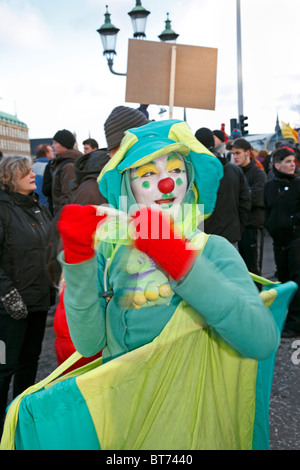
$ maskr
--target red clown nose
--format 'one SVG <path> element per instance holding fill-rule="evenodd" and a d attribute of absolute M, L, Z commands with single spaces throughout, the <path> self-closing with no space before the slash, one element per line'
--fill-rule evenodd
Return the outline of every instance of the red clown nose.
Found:
<path fill-rule="evenodd" d="M 172 178 L 168 178 L 161 180 L 158 184 L 158 188 L 160 192 L 166 194 L 170 193 L 174 190 L 175 184 Z"/>

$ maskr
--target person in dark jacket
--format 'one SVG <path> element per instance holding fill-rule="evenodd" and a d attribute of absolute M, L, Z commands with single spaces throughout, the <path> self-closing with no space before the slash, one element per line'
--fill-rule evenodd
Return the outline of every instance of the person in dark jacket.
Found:
<path fill-rule="evenodd" d="M 263 233 L 265 215 L 264 206 L 264 186 L 266 179 L 266 175 L 264 171 L 256 165 L 256 161 L 251 158 L 251 145 L 245 138 L 237 138 L 232 144 L 232 151 L 235 163 L 242 169 L 248 183 L 251 197 L 251 209 L 248 218 L 239 246 L 239 251 L 247 266 L 249 271 L 254 274 L 261 275 L 261 258 L 259 261 L 258 241 L 259 237 L 258 232 Z"/>
<path fill-rule="evenodd" d="M 223 236 L 231 243 L 235 245 L 240 241 L 250 211 L 251 203 L 248 184 L 242 171 L 238 166 L 229 162 L 225 154 L 220 155 L 214 147 L 214 134 L 209 128 L 200 128 L 195 134 L 196 138 L 211 151 L 215 154 L 223 166 L 224 175 L 221 180 L 217 195 L 217 201 L 213 213 L 205 220 L 203 229 L 205 233 Z"/>
<path fill-rule="evenodd" d="M 31 166 L 31 161 L 28 157 L 10 156 L 3 159 L 0 164 L 0 342 L 5 345 L 5 360 L 0 362 L 0 434 L 1 436 L 10 383 L 13 376 L 13 396 L 16 397 L 35 382 L 37 369 L 45 328 L 47 313 L 50 303 L 50 290 L 46 270 L 46 261 L 45 240 L 51 217 L 47 208 L 38 202 L 38 197 L 34 192 L 36 188 L 35 181 L 35 176 Z"/>
<path fill-rule="evenodd" d="M 267 182 L 264 189 L 264 198 L 266 214 L 265 225 L 273 240 L 274 255 L 277 271 L 279 281 L 283 282 L 291 280 L 295 281 L 299 287 L 291 303 L 283 332 L 283 336 L 287 337 L 300 336 L 300 178 L 295 173 L 295 154 L 292 149 L 282 148 L 276 151 L 273 156 L 273 179 Z"/>
<path fill-rule="evenodd" d="M 245 227 L 247 222 L 251 206 L 251 201 L 248 184 L 242 171 L 237 165 L 229 162 L 226 156 L 218 156 L 219 161 L 223 164 L 224 175 L 221 180 L 217 195 L 217 199 L 214 211 L 210 217 L 204 222 L 204 229 L 205 233 L 218 235 L 222 236 L 237 247 L 238 242 L 240 242 Z"/>
<path fill-rule="evenodd" d="M 75 178 L 71 185 L 71 191 L 70 204 L 79 204 L 84 205 L 88 204 L 99 205 L 107 203 L 106 198 L 100 193 L 97 181 L 99 175 L 103 168 L 109 160 L 108 149 L 101 149 L 90 152 L 92 153 L 82 155 L 81 157 L 77 158 L 74 164 Z"/>
<path fill-rule="evenodd" d="M 63 206 L 69 202 L 70 192 L 70 183 L 75 177 L 74 164 L 76 159 L 83 154 L 74 148 L 76 142 L 74 134 L 64 128 L 56 133 L 53 138 L 53 145 L 52 145 L 55 155 L 52 167 L 53 171 L 52 180 L 52 189 L 53 207 L 54 215 L 58 214 L 61 210 Z"/>

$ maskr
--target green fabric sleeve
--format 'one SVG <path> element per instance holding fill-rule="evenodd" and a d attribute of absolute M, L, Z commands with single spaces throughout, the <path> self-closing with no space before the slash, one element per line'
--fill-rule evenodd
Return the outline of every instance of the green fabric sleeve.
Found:
<path fill-rule="evenodd" d="M 76 264 L 69 264 L 64 261 L 62 252 L 59 256 L 59 260 L 62 265 L 66 284 L 66 288 L 64 296 L 64 301 L 68 324 L 71 338 L 76 349 L 79 353 L 86 357 L 93 356 L 103 349 L 106 343 L 105 314 L 105 301 L 99 297 L 99 288 L 97 284 L 97 256 L 85 262 Z"/>
<path fill-rule="evenodd" d="M 235 248 L 222 237 L 211 236 L 208 241 L 202 254 L 196 260 L 193 266 L 187 275 L 177 283 L 173 280 L 170 287 L 204 317 L 208 325 L 213 326 L 217 333 L 244 357 L 260 360 L 268 358 L 277 349 L 280 339 L 279 331 L 269 309 L 264 305 L 257 289 L 248 272 L 247 267 Z"/>

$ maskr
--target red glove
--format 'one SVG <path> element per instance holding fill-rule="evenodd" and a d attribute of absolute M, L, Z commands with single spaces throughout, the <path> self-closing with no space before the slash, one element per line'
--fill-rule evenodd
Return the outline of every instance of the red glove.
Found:
<path fill-rule="evenodd" d="M 63 206 L 57 225 L 58 230 L 62 239 L 65 256 L 65 261 L 70 264 L 80 263 L 93 257 L 95 252 L 93 246 L 93 236 L 99 223 L 102 223 L 107 217 L 107 215 L 96 215 L 97 207 L 90 205 L 83 206 L 74 204 Z"/>
<path fill-rule="evenodd" d="M 136 230 L 136 236 L 135 245 L 137 249 L 146 253 L 158 263 L 173 279 L 177 281 L 186 275 L 191 268 L 197 255 L 197 251 L 190 248 L 188 240 L 174 231 L 174 226 L 172 222 L 170 223 L 169 219 L 159 211 L 153 210 L 149 208 L 144 208 L 136 212 L 133 218 L 133 223 Z"/>

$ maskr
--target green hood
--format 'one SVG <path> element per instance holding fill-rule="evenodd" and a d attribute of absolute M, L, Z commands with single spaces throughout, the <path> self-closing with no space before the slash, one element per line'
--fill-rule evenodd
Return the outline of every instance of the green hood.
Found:
<path fill-rule="evenodd" d="M 139 128 L 129 129 L 125 134 L 119 150 L 103 169 L 98 179 L 100 192 L 107 198 L 109 205 L 123 211 L 128 212 L 130 206 L 137 204 L 131 192 L 129 173 L 131 168 L 136 168 L 161 156 L 173 151 L 178 152 L 185 157 L 189 180 L 189 188 L 184 203 L 194 203 L 203 205 L 205 217 L 214 210 L 219 183 L 223 175 L 223 168 L 219 160 L 202 145 L 194 136 L 186 123 L 178 120 L 166 120 L 158 122 L 152 122 Z"/>

